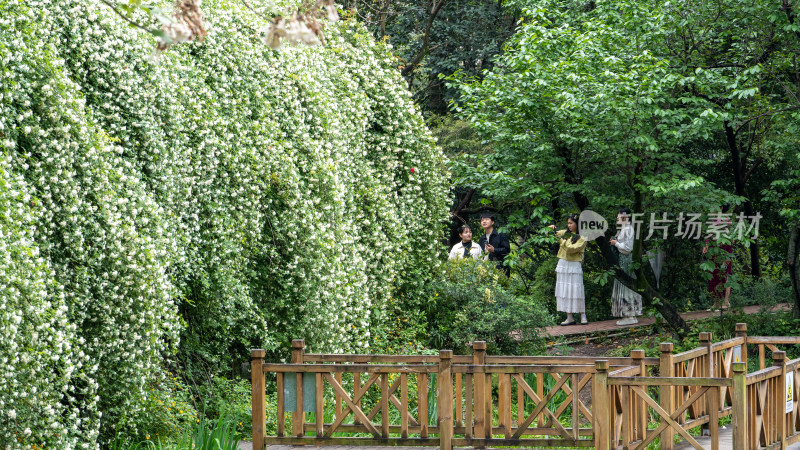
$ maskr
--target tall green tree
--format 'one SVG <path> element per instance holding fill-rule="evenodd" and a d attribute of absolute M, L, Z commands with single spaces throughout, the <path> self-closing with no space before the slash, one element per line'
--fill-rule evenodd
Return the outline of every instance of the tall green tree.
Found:
<path fill-rule="evenodd" d="M 740 199 L 740 210 L 749 216 L 755 215 L 760 189 L 753 181 L 756 174 L 777 161 L 786 159 L 783 130 L 796 120 L 792 114 L 800 108 L 800 83 L 797 60 L 800 49 L 800 32 L 795 18 L 797 2 L 718 0 L 714 1 L 694 1 L 671 4 L 664 9 L 664 41 L 654 49 L 662 59 L 670 61 L 670 69 L 679 76 L 677 85 L 681 87 L 678 100 L 693 112 L 692 133 L 723 151 L 724 164 L 721 168 L 732 181 L 734 194 Z M 751 274 L 756 277 L 761 277 L 761 262 L 759 244 L 756 240 L 749 245 Z"/>
<path fill-rule="evenodd" d="M 523 2 L 524 22 L 493 69 L 482 81 L 461 76 L 463 106 L 456 107 L 495 147 L 495 153 L 462 163 L 460 182 L 490 192 L 499 200 L 514 199 L 538 205 L 527 219 L 543 222 L 553 199 L 568 194 L 579 209 L 590 207 L 605 211 L 617 205 L 630 205 L 634 211 L 712 211 L 723 205 L 741 205 L 745 215 L 755 214 L 744 184 L 756 169 L 779 150 L 770 140 L 794 105 L 777 91 L 792 78 L 787 70 L 790 59 L 786 14 L 764 2 L 750 7 L 739 1 L 720 1 L 705 7 L 692 2 L 675 5 L 658 2 L 560 2 L 547 1 Z M 735 189 L 730 193 L 701 176 L 707 166 L 724 159 L 721 153 L 710 159 L 703 147 L 731 152 Z M 684 327 L 667 298 L 649 285 L 642 271 L 642 236 L 638 237 L 634 251 L 639 268 L 635 287 L 656 305 L 677 327 Z M 694 45 L 681 37 L 703 24 L 705 32 Z M 745 28 L 757 36 L 736 42 L 731 31 Z M 749 17 L 765 15 L 775 25 L 761 35 L 762 21 Z M 759 49 L 769 45 L 768 32 L 777 40 L 767 60 Z M 610 264 L 614 259 L 606 241 L 600 238 L 598 244 Z M 684 54 L 676 50 L 686 45 Z"/>
<path fill-rule="evenodd" d="M 503 43 L 513 34 L 517 20 L 516 8 L 507 6 L 507 0 L 344 0 L 342 4 L 345 10 L 354 11 L 379 40 L 388 40 L 393 46 L 401 73 L 408 83 L 418 104 L 428 113 L 443 115 L 448 114 L 448 103 L 458 98 L 459 90 L 448 87 L 440 75 L 449 76 L 460 69 L 476 76 L 493 66 L 492 59 L 501 52 Z"/>

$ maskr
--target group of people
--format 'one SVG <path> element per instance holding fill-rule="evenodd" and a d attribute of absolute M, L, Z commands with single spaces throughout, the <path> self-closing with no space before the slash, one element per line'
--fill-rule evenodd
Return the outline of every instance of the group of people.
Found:
<path fill-rule="evenodd" d="M 459 230 L 460 242 L 454 245 L 449 254 L 449 259 L 471 258 L 475 260 L 483 259 L 490 261 L 495 261 L 498 269 L 503 270 L 509 277 L 510 269 L 504 263 L 505 258 L 510 252 L 509 240 L 506 234 L 500 233 L 495 229 L 496 215 L 489 213 L 482 214 L 480 223 L 484 233 L 480 238 L 477 244 L 472 242 L 473 234 L 470 226 L 466 224 L 461 226 Z"/>
<path fill-rule="evenodd" d="M 559 248 L 557 255 L 556 280 L 555 294 L 557 302 L 557 310 L 567 314 L 566 320 L 560 325 L 573 325 L 578 323 L 574 315 L 580 314 L 580 324 L 589 323 L 586 314 L 582 264 L 587 241 L 578 234 L 578 214 L 572 214 L 567 219 L 567 229 L 557 230 L 555 225 L 549 226 L 558 240 Z M 463 225 L 458 232 L 462 241 L 454 245 L 449 254 L 449 259 L 472 258 L 479 261 L 483 255 L 484 260 L 497 261 L 497 267 L 509 274 L 509 268 L 502 263 L 510 251 L 508 236 L 502 233 L 498 233 L 495 228 L 496 217 L 491 213 L 481 215 L 481 223 L 484 233 L 477 244 L 472 243 L 472 231 L 469 225 Z M 612 315 L 620 318 L 617 325 L 632 325 L 638 322 L 636 317 L 642 314 L 642 296 L 615 279 L 612 294 Z M 634 234 L 630 221 L 631 210 L 622 207 L 618 213 L 617 219 L 620 226 L 618 232 L 609 241 L 619 252 L 619 263 L 622 270 L 635 280 L 635 274 L 631 269 Z"/>

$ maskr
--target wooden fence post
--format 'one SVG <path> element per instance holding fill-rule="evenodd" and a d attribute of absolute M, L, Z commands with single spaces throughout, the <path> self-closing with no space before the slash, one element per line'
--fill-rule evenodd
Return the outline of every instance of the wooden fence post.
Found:
<path fill-rule="evenodd" d="M 266 414 L 265 383 L 265 378 L 263 370 L 263 366 L 265 354 L 265 350 L 261 349 L 251 349 L 251 382 L 252 404 L 252 437 L 254 450 L 263 450 L 265 447 L 264 443 Z"/>
<path fill-rule="evenodd" d="M 635 413 L 634 417 L 632 433 L 636 440 L 643 440 L 646 438 L 647 424 L 647 406 L 644 400 L 640 398 L 631 406 L 634 406 Z M 633 365 L 639 366 L 640 371 L 639 376 L 644 377 L 648 377 L 646 365 L 644 363 L 645 351 L 640 349 L 631 351 L 631 357 L 633 360 Z"/>
<path fill-rule="evenodd" d="M 743 338 L 743 343 L 741 347 L 741 362 L 747 364 L 748 360 L 747 335 L 747 323 L 737 323 L 735 326 L 736 337 L 739 337 Z M 746 372 L 746 365 L 745 367 L 745 374 Z"/>
<path fill-rule="evenodd" d="M 596 371 L 593 378 L 592 397 L 592 405 L 594 422 L 593 426 L 594 430 L 594 444 L 596 450 L 610 450 L 611 417 L 605 412 L 609 410 L 608 379 L 609 360 L 596 360 L 595 365 Z"/>
<path fill-rule="evenodd" d="M 786 415 L 785 411 L 786 399 L 786 355 L 784 351 L 773 351 L 773 366 L 781 368 L 781 372 L 777 382 L 778 395 L 774 406 L 776 409 L 775 414 L 777 430 L 777 443 L 779 443 L 779 449 L 783 449 L 787 448 L 786 439 Z"/>
<path fill-rule="evenodd" d="M 482 440 L 486 438 L 486 421 L 492 418 L 486 418 L 486 378 L 484 372 L 476 372 L 473 377 L 474 395 L 474 416 L 475 420 L 474 427 L 474 438 Z M 481 366 L 485 365 L 486 349 L 486 341 L 476 341 L 472 343 L 473 351 L 473 364 L 477 366 Z M 485 444 L 480 443 L 474 448 L 485 448 Z"/>
<path fill-rule="evenodd" d="M 661 353 L 660 358 L 659 373 L 660 377 L 674 377 L 673 347 L 673 343 L 660 343 L 660 349 Z M 672 415 L 674 398 L 672 386 L 663 385 L 659 387 L 659 398 L 661 407 L 668 413 Z M 675 432 L 671 427 L 667 427 L 661 434 L 660 438 L 661 448 L 664 450 L 672 450 L 674 443 L 674 436 Z"/>
<path fill-rule="evenodd" d="M 704 370 L 699 373 L 695 372 L 697 377 L 715 377 L 715 372 L 714 368 L 715 364 L 712 346 L 712 338 L 713 336 L 711 332 L 699 332 L 699 346 L 706 350 L 704 358 L 705 365 Z M 709 415 L 710 419 L 712 415 L 711 412 L 712 396 L 711 389 L 703 395 L 703 400 L 698 400 L 699 412 L 699 416 Z M 710 422 L 701 426 L 701 435 L 711 435 L 712 428 Z"/>
<path fill-rule="evenodd" d="M 699 332 L 699 346 L 704 348 L 707 350 L 706 353 L 708 360 L 707 369 L 706 367 L 707 373 L 699 375 L 701 376 L 710 377 L 714 377 L 714 366 L 712 346 L 712 332 Z"/>
<path fill-rule="evenodd" d="M 732 398 L 733 434 L 733 440 L 732 445 L 734 449 L 744 449 L 747 445 L 747 424 L 748 420 L 747 411 L 746 380 L 746 371 L 747 367 L 745 363 L 733 363 Z"/>
<path fill-rule="evenodd" d="M 438 405 L 437 410 L 440 441 L 440 450 L 452 450 L 453 426 L 453 397 L 452 374 L 452 350 L 440 350 L 439 355 L 440 360 L 437 377 L 437 397 Z"/>
<path fill-rule="evenodd" d="M 292 413 L 292 417 L 293 435 L 297 437 L 304 437 L 305 431 L 304 433 L 305 414 L 303 411 L 303 372 L 296 372 L 296 411 Z M 296 339 L 292 341 L 292 355 L 291 359 L 293 364 L 301 364 L 303 363 L 305 343 L 303 339 Z"/>

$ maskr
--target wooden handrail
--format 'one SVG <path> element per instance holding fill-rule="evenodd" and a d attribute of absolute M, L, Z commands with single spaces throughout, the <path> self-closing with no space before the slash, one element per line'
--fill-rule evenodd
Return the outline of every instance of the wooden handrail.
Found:
<path fill-rule="evenodd" d="M 254 448 L 263 450 L 266 444 L 422 445 L 451 450 L 456 444 L 476 447 L 534 445 L 541 447 L 582 447 L 593 444 L 599 449 L 643 446 L 660 437 L 661 449 L 670 449 L 676 432 L 692 443 L 685 431 L 696 426 L 708 427 L 714 436 L 720 417 L 733 416 L 734 448 L 772 447 L 800 442 L 800 415 L 783 411 L 787 407 L 784 384 L 791 378 L 800 385 L 800 359 L 786 361 L 784 352 L 773 353 L 773 366 L 746 375 L 747 352 L 758 348 L 762 362 L 767 349 L 777 350 L 776 344 L 800 344 L 800 337 L 747 337 L 745 324 L 737 324 L 735 338 L 713 343 L 711 333 L 700 333 L 700 347 L 674 355 L 672 344 L 662 343 L 659 358 L 646 358 L 644 350 L 634 350 L 629 357 L 610 358 L 539 356 L 489 356 L 484 342 L 474 342 L 472 355 L 456 355 L 444 350 L 438 355 L 411 355 L 306 353 L 304 340 L 292 341 L 292 364 L 267 364 L 264 350 L 254 350 L 251 355 Z M 265 373 L 274 373 L 277 386 L 277 437 L 265 437 Z M 437 408 L 428 412 L 429 390 L 435 390 Z M 370 438 L 336 437 L 341 433 L 370 433 Z M 591 385 L 593 409 L 584 402 Z M 654 365 L 658 365 L 658 377 L 650 376 Z M 291 410 L 291 429 L 284 407 Z M 335 415 L 329 415 L 327 406 L 335 409 Z"/>
<path fill-rule="evenodd" d="M 729 339 L 712 344 L 712 351 L 719 351 L 735 347 L 736 346 L 745 344 L 745 338 L 741 337 L 737 337 Z"/>
<path fill-rule="evenodd" d="M 496 374 L 529 373 L 555 373 L 559 374 L 566 373 L 594 373 L 595 369 L 594 366 L 586 365 L 569 365 L 547 366 L 525 365 L 453 365 L 453 373 L 479 373 Z"/>
<path fill-rule="evenodd" d="M 597 357 L 578 356 L 490 356 L 486 355 L 486 364 L 512 364 L 516 365 L 529 364 L 564 365 L 573 365 L 584 364 L 593 366 L 597 360 Z M 619 366 L 628 366 L 638 364 L 639 360 L 629 357 L 603 357 L 603 359 L 609 361 L 610 367 Z M 646 366 L 655 366 L 659 364 L 659 358 L 642 358 Z"/>
<path fill-rule="evenodd" d="M 322 365 L 314 364 L 284 364 L 266 363 L 262 365 L 263 372 L 268 373 L 359 373 L 435 373 L 438 369 L 438 365 L 407 364 L 405 365 L 353 364 L 326 364 Z"/>
<path fill-rule="evenodd" d="M 800 336 L 748 336 L 747 339 L 748 344 L 800 344 Z"/>
<path fill-rule="evenodd" d="M 732 382 L 730 378 L 693 378 L 671 377 L 613 377 L 609 376 L 608 381 L 608 385 L 625 386 L 672 386 L 719 387 L 728 387 L 732 386 Z"/>
<path fill-rule="evenodd" d="M 303 363 L 324 363 L 328 362 L 333 363 L 389 363 L 406 364 L 411 363 L 422 364 L 426 363 L 435 364 L 439 363 L 439 355 L 396 355 L 374 354 L 352 354 L 348 355 L 336 354 L 318 354 L 310 353 L 303 355 Z"/>
<path fill-rule="evenodd" d="M 777 377 L 780 375 L 780 370 L 775 366 L 762 369 L 757 371 L 746 375 L 746 383 L 748 386 L 765 380 Z"/>
<path fill-rule="evenodd" d="M 702 356 L 707 355 L 707 349 L 702 347 L 683 352 L 675 355 L 673 355 L 673 362 L 676 363 L 682 362 Z"/>
<path fill-rule="evenodd" d="M 641 370 L 639 366 L 628 366 L 616 370 L 608 373 L 608 377 L 620 377 L 636 375 L 641 375 Z"/>

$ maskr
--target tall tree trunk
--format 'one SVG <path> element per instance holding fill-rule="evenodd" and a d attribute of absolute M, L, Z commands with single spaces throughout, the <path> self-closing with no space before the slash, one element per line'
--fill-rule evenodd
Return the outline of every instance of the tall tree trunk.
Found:
<path fill-rule="evenodd" d="M 800 317 L 800 226 L 796 224 L 792 226 L 792 228 L 789 241 L 787 255 L 787 263 L 789 271 L 789 275 L 791 280 L 795 305 L 793 313 L 795 317 Z"/>
<path fill-rule="evenodd" d="M 461 240 L 458 230 L 462 225 L 467 224 L 468 214 L 464 217 L 462 217 L 462 213 L 469 207 L 476 189 L 468 188 L 464 196 L 450 213 L 451 217 L 450 224 L 450 230 L 448 242 L 448 246 L 452 246 Z"/>
<path fill-rule="evenodd" d="M 749 217 L 753 217 L 755 215 L 752 201 L 746 193 L 745 185 L 747 180 L 747 175 L 744 165 L 746 161 L 742 161 L 741 154 L 733 129 L 727 121 L 724 125 L 727 143 L 732 159 L 735 188 L 736 195 L 745 198 L 743 209 L 744 213 Z M 757 242 L 752 242 L 749 248 L 750 254 L 751 275 L 755 278 L 761 278 L 760 255 L 759 246 Z"/>

